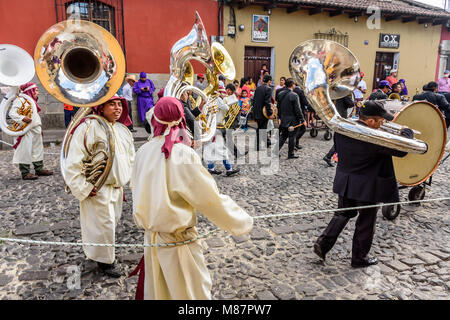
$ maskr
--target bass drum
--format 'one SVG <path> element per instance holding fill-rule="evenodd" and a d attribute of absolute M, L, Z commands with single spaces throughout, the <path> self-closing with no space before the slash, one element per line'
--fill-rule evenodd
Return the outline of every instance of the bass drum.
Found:
<path fill-rule="evenodd" d="M 427 180 L 436 170 L 444 154 L 447 136 L 445 120 L 440 110 L 431 103 L 424 101 L 417 101 L 404 106 L 399 112 L 395 114 L 393 122 L 421 132 L 414 137 L 427 143 L 428 149 L 426 153 L 420 154 L 409 153 L 404 158 L 393 157 L 393 161 L 396 177 L 400 184 L 408 186 L 415 186 Z"/>

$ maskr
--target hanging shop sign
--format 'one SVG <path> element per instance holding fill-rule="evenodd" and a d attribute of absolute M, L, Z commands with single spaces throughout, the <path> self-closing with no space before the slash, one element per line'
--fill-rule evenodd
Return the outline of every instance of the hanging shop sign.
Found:
<path fill-rule="evenodd" d="M 399 48 L 400 36 L 399 34 L 380 34 L 379 44 L 379 48 L 388 48 L 397 49 Z"/>
<path fill-rule="evenodd" d="M 253 15 L 252 22 L 252 41 L 255 42 L 268 42 L 269 40 L 269 16 L 267 15 Z"/>

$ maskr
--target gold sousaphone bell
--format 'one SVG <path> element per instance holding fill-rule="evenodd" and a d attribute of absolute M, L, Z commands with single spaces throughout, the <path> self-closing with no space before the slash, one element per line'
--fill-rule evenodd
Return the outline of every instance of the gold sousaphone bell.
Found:
<path fill-rule="evenodd" d="M 97 120 L 106 131 L 107 140 L 102 143 L 95 143 L 90 150 L 85 142 L 88 158 L 84 164 L 82 172 L 91 183 L 99 190 L 105 181 L 111 168 L 114 155 L 114 143 L 111 125 L 102 117 L 95 115 L 91 115 L 92 107 L 103 104 L 116 94 L 123 82 L 125 74 L 125 58 L 119 43 L 108 31 L 96 24 L 88 21 L 71 19 L 56 24 L 51 27 L 42 35 L 37 44 L 34 56 L 36 73 L 45 89 L 58 100 L 67 104 L 81 107 L 67 128 L 63 141 L 60 160 L 61 172 L 65 181 L 65 163 L 69 150 L 73 132 L 83 118 L 87 119 L 86 123 L 90 127 L 90 121 Z"/>

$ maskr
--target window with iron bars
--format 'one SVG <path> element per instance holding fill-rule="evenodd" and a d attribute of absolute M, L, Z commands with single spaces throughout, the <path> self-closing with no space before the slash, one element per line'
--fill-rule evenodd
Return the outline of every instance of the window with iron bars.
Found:
<path fill-rule="evenodd" d="M 348 39 L 349 37 L 347 33 L 343 33 L 332 28 L 329 32 L 324 33 L 320 32 L 320 31 L 314 34 L 315 39 L 322 39 L 331 40 L 339 43 L 346 47 L 348 47 Z"/>
<path fill-rule="evenodd" d="M 79 15 L 80 19 L 93 22 L 101 26 L 107 30 L 113 35 L 114 35 L 125 52 L 124 43 L 125 43 L 123 25 L 123 0 L 63 0 L 55 0 L 55 5 L 57 20 L 58 22 L 69 19 L 73 15 Z"/>

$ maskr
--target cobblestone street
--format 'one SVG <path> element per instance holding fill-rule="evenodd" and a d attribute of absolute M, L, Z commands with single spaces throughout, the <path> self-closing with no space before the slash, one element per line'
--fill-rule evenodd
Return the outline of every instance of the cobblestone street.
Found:
<path fill-rule="evenodd" d="M 450 201 L 423 203 L 419 205 L 403 205 L 399 216 L 393 221 L 386 220 L 379 209 L 376 231 L 371 255 L 378 257 L 378 265 L 363 269 L 354 269 L 350 266 L 351 248 L 355 218 L 349 223 L 324 263 L 313 253 L 312 246 L 330 220 L 333 213 L 316 213 L 283 218 L 256 219 L 252 232 L 244 236 L 235 237 L 224 231 L 214 233 L 205 239 L 205 257 L 213 282 L 213 299 L 406 299 L 450 299 Z M 3 241 L 0 245 L 0 299 L 134 299 L 137 277 L 108 278 L 97 271 L 95 263 L 86 260 L 81 247 L 18 244 Z M 335 168 L 327 167 L 322 158 L 332 145 L 332 141 L 325 141 L 321 130 L 315 139 L 306 133 L 300 142 L 304 149 L 297 152 L 299 159 L 287 160 L 287 144 L 282 149 L 278 172 L 271 175 L 260 175 L 260 165 L 236 164 L 242 171 L 233 177 L 215 176 L 220 190 L 230 196 L 252 216 L 330 209 L 337 208 L 337 196 L 331 191 Z M 59 167 L 59 146 L 45 148 L 44 164 L 56 173 L 52 177 L 41 177 L 36 181 L 21 181 L 19 169 L 11 164 L 13 150 L 0 151 L 0 236 L 35 240 L 81 242 L 78 201 L 71 195 L 66 194 Z M 137 228 L 132 217 L 131 190 L 126 186 L 124 208 L 116 234 L 116 243 L 143 243 L 143 231 Z M 450 159 L 434 173 L 432 185 L 426 189 L 425 199 L 449 197 Z M 143 253 L 143 248 L 116 248 L 116 254 L 119 264 L 127 275 L 134 270 Z M 198 231 L 202 235 L 216 227 L 199 214 Z M 400 190 L 400 200 L 407 201 L 409 188 Z M 217 162 L 216 169 L 224 170 L 221 162 Z M 136 149 L 145 142 L 136 142 Z M 245 158 L 252 157 L 252 151 Z"/>

